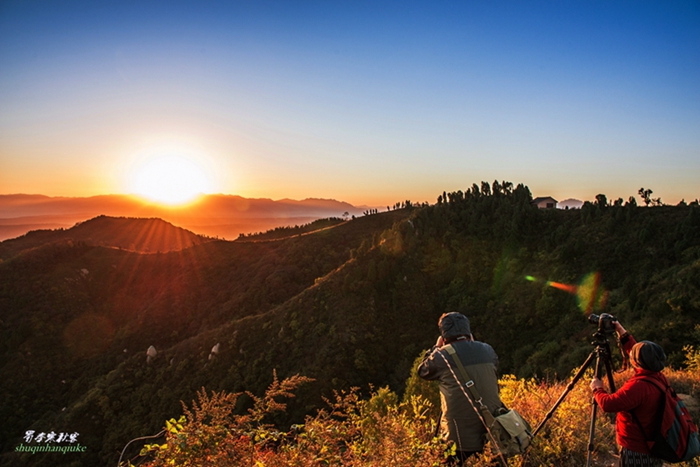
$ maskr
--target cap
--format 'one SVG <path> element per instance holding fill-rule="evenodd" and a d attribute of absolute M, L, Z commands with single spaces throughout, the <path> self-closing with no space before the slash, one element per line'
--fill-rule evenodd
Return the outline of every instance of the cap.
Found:
<path fill-rule="evenodd" d="M 640 368 L 652 371 L 659 372 L 665 367 L 666 361 L 666 356 L 660 345 L 650 341 L 642 341 L 635 344 L 632 348 L 630 354 L 630 361 L 635 368 Z"/>
<path fill-rule="evenodd" d="M 456 338 L 460 336 L 471 336 L 470 323 L 467 317 L 461 313 L 451 312 L 442 315 L 438 324 L 443 339 L 448 340 Z"/>

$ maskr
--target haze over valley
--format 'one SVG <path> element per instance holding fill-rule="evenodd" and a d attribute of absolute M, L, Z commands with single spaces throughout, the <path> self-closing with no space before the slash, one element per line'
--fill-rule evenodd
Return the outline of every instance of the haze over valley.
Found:
<path fill-rule="evenodd" d="M 356 207 L 344 202 L 319 199 L 292 200 L 250 199 L 232 195 L 203 195 L 192 204 L 181 206 L 168 206 L 152 202 L 138 197 L 122 195 L 105 195 L 86 198 L 54 197 L 39 195 L 0 195 L 0 241 L 22 235 L 31 230 L 69 228 L 75 224 L 100 215 L 120 217 L 160 218 L 201 235 L 230 239 L 235 239 L 241 234 L 261 232 L 281 226 L 290 226 L 307 224 L 319 218 L 360 215 L 369 208 L 365 206 Z"/>

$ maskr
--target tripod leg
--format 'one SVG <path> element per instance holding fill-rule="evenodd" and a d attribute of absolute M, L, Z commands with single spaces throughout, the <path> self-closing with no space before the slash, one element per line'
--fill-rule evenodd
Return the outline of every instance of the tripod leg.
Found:
<path fill-rule="evenodd" d="M 544 418 L 532 433 L 532 437 L 534 438 L 544 425 L 552 416 L 555 411 L 565 398 L 568 393 L 572 390 L 576 383 L 583 375 L 588 367 L 593 361 L 596 356 L 596 354 L 594 350 L 585 361 L 564 391 Z"/>
<path fill-rule="evenodd" d="M 606 348 L 604 356 L 604 361 L 605 367 L 609 390 L 610 393 L 614 393 L 616 391 L 615 382 L 613 376 L 613 365 L 609 345 L 606 345 Z M 614 425 L 616 420 L 616 413 L 608 413 L 608 417 L 611 423 Z"/>
<path fill-rule="evenodd" d="M 610 393 L 614 393 L 616 391 L 615 384 L 613 376 L 613 366 L 609 350 L 608 348 L 608 352 L 604 361 L 608 383 L 610 389 Z"/>
<path fill-rule="evenodd" d="M 598 406 L 594 399 L 592 403 L 591 414 L 591 418 L 589 436 L 589 440 L 587 458 L 587 464 L 586 462 L 587 467 L 591 465 L 592 456 L 594 448 L 595 425 L 597 416 L 597 412 Z"/>
<path fill-rule="evenodd" d="M 595 372 L 596 378 L 601 378 L 603 375 L 603 370 L 605 370 L 610 388 L 611 393 L 615 391 L 615 382 L 612 376 L 612 361 L 610 358 L 610 347 L 606 341 L 604 346 L 598 345 L 596 351 L 597 359 L 596 357 Z M 588 455 L 586 459 L 586 466 L 590 466 L 593 455 L 593 440 L 595 437 L 595 422 L 598 415 L 598 404 L 594 397 L 591 398 L 591 424 L 588 436 Z"/>

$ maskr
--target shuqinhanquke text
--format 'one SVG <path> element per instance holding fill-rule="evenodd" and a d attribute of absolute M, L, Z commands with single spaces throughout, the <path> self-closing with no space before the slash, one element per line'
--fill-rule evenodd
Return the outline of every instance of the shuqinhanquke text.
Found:
<path fill-rule="evenodd" d="M 86 451 L 87 447 L 79 444 L 74 446 L 70 445 L 56 446 L 58 445 L 37 445 L 25 446 L 23 443 L 15 447 L 15 452 L 30 452 L 33 454 L 44 452 L 60 452 L 63 454 L 70 452 L 79 452 L 83 453 Z"/>

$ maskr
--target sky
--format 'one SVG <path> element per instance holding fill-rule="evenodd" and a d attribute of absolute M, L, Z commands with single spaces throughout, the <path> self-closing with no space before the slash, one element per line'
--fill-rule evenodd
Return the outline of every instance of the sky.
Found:
<path fill-rule="evenodd" d="M 259 198 L 332 198 L 356 204 L 382 206 L 405 200 L 434 202 L 443 191 L 463 190 L 480 181 L 504 180 L 527 185 L 535 196 L 592 200 L 601 192 L 610 199 L 635 197 L 642 186 L 669 204 L 700 198 L 700 1 L 462 1 L 458 2 L 304 1 L 67 1 L 1 0 L 0 5 L 0 194 L 25 193 L 66 196 L 132 193 L 170 172 L 153 168 L 153 160 L 186 160 L 177 173 L 191 174 L 199 191 Z"/>

